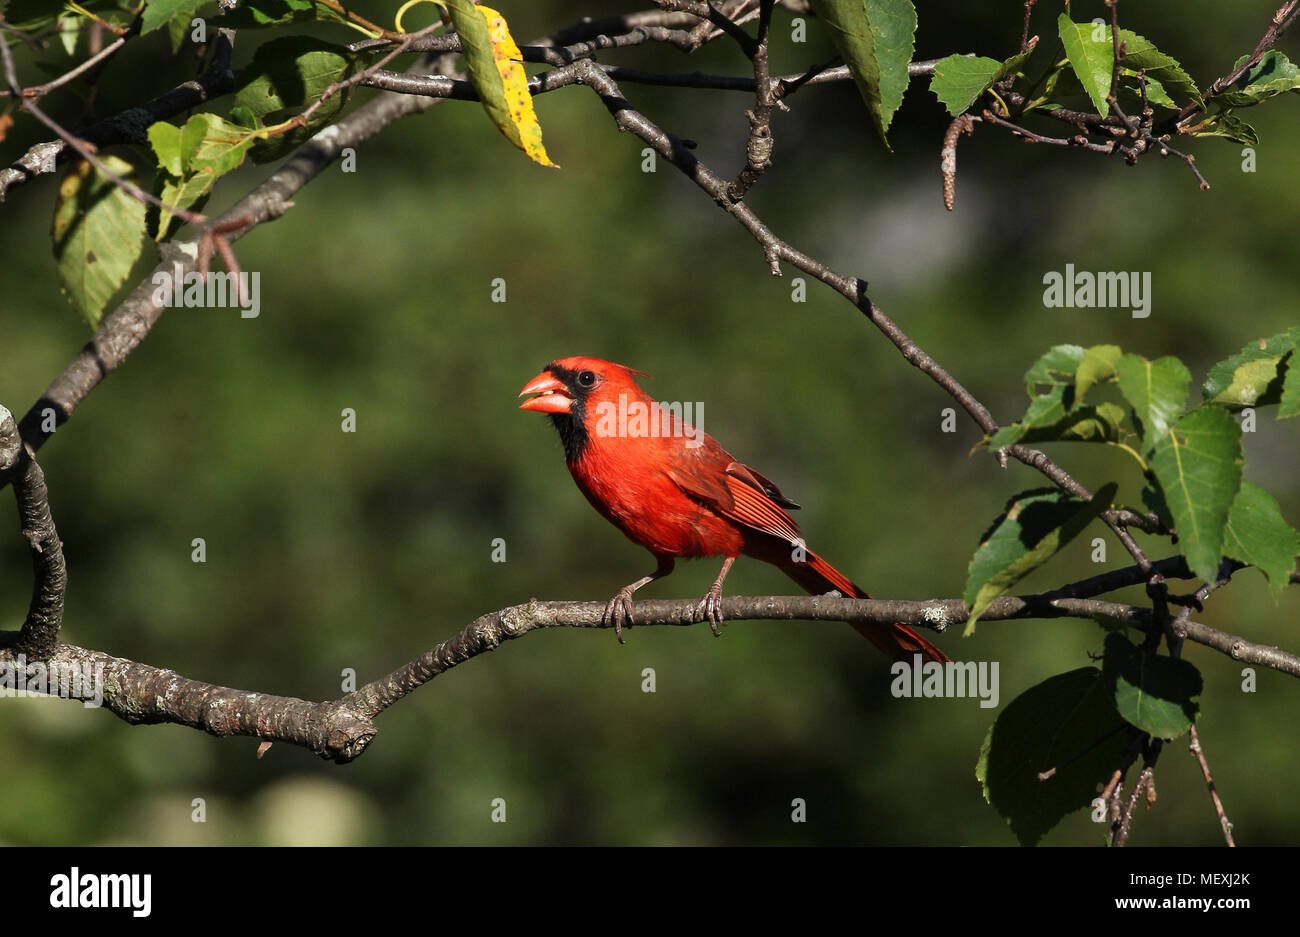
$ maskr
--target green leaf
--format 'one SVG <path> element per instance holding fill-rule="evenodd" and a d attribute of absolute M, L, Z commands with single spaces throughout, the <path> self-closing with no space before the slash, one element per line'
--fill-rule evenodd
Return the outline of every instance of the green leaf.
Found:
<path fill-rule="evenodd" d="M 192 17 L 181 16 L 173 19 L 168 23 L 168 32 L 172 53 L 177 54 L 184 45 L 191 32 Z"/>
<path fill-rule="evenodd" d="M 1113 370 L 1113 360 L 1121 354 L 1118 346 L 1095 346 L 1087 351 L 1077 345 L 1058 345 L 1050 349 L 1031 366 L 1024 377 L 1031 401 L 1024 415 L 1019 421 L 1001 428 L 982 443 L 995 450 L 1018 442 L 1075 441 L 1119 442 L 1127 433 L 1123 426 L 1124 416 L 1122 409 L 1112 404 L 1081 407 L 1076 381 L 1082 376 L 1085 391 L 1097 382 L 1108 379 Z"/>
<path fill-rule="evenodd" d="M 492 51 L 490 34 L 487 22 L 471 0 L 446 0 L 447 9 L 454 27 L 460 38 L 463 53 L 470 75 L 471 82 L 477 91 L 483 106 L 495 125 L 505 133 L 504 128 L 511 125 L 508 105 L 505 98 L 504 80 L 496 66 Z"/>
<path fill-rule="evenodd" d="M 235 106 L 247 107 L 254 115 L 263 118 L 278 111 L 302 108 L 315 101 L 329 85 L 349 76 L 357 67 L 358 57 L 344 47 L 306 36 L 291 36 L 272 40 L 260 46 L 249 65 L 241 71 L 236 93 Z M 330 110 L 337 94 L 321 108 L 321 112 Z"/>
<path fill-rule="evenodd" d="M 1060 441 L 1113 443 L 1121 442 L 1127 434 L 1123 425 L 1125 414 L 1123 408 L 1109 402 L 1065 409 L 1062 398 L 1073 397 L 1073 389 L 1067 386 L 1034 399 L 1022 421 L 1001 428 L 987 440 L 988 447 L 994 450 L 1017 443 L 1034 443 Z"/>
<path fill-rule="evenodd" d="M 1300 534 L 1285 521 L 1277 501 L 1263 489 L 1249 482 L 1243 482 L 1230 510 L 1225 531 L 1224 554 L 1233 559 L 1258 568 L 1265 574 L 1276 601 L 1289 583 L 1289 575 L 1295 568 L 1296 557 L 1300 552 Z"/>
<path fill-rule="evenodd" d="M 1073 71 L 1098 112 L 1104 116 L 1110 114 L 1106 99 L 1109 93 L 1114 62 L 1113 46 L 1109 40 L 1105 43 L 1092 40 L 1093 24 L 1075 24 L 1066 13 L 1061 13 L 1058 19 L 1058 32 Z"/>
<path fill-rule="evenodd" d="M 1203 683 L 1197 668 L 1186 660 L 1144 652 L 1121 633 L 1113 632 L 1106 636 L 1102 673 L 1115 709 L 1127 722 L 1154 737 L 1169 740 L 1184 734 L 1194 721 L 1199 707 L 1192 698 L 1202 693 Z"/>
<path fill-rule="evenodd" d="M 263 126 L 261 119 L 254 114 L 251 109 L 245 106 L 236 106 L 231 109 L 230 115 L 233 122 L 238 125 L 246 129 L 251 130 L 261 129 Z"/>
<path fill-rule="evenodd" d="M 866 0 L 868 15 L 874 38 L 875 53 L 880 69 L 879 81 L 881 108 L 877 129 L 883 140 L 897 110 L 901 105 L 905 91 L 910 81 L 909 67 L 914 51 L 914 38 L 917 28 L 917 14 L 911 0 Z"/>
<path fill-rule="evenodd" d="M 61 182 L 51 232 L 59 277 L 65 293 L 92 329 L 97 328 L 105 308 L 124 281 L 143 251 L 145 227 L 145 207 L 83 160 L 70 165 Z M 105 156 L 100 159 L 115 174 L 125 177 L 132 173 L 131 165 L 118 157 Z"/>
<path fill-rule="evenodd" d="M 907 66 L 910 62 L 917 17 L 910 0 L 810 0 L 813 11 L 829 28 L 833 44 L 848 66 L 879 135 L 888 148 L 886 133 L 908 83 Z"/>
<path fill-rule="evenodd" d="M 1076 400 L 1080 401 L 1093 386 L 1116 379 L 1116 365 L 1122 354 L 1120 347 L 1115 345 L 1096 345 L 1087 349 L 1075 372 Z"/>
<path fill-rule="evenodd" d="M 1104 116 L 1109 114 L 1108 98 L 1114 66 L 1114 43 L 1109 26 L 1099 27 L 1090 24 L 1076 24 L 1064 13 L 1058 18 L 1058 30 L 1073 71 L 1098 112 Z M 1194 81 L 1177 60 L 1160 51 L 1150 40 L 1129 30 L 1119 29 L 1119 40 L 1126 46 L 1121 68 L 1135 72 L 1142 69 L 1152 85 L 1148 90 L 1148 98 L 1153 103 L 1174 105 L 1173 98 L 1200 105 L 1201 95 Z M 1137 94 L 1135 82 L 1132 86 L 1135 101 Z"/>
<path fill-rule="evenodd" d="M 952 116 L 958 116 L 967 110 L 997 81 L 1023 64 L 1029 53 L 1024 53 L 1000 63 L 996 60 L 984 57 L 974 57 L 957 54 L 951 55 L 936 63 L 930 86 L 931 90 Z"/>
<path fill-rule="evenodd" d="M 1144 451 L 1152 448 L 1168 431 L 1168 427 L 1183 413 L 1191 380 L 1191 373 L 1177 357 L 1167 356 L 1153 362 L 1135 354 L 1126 354 L 1117 362 L 1116 371 L 1120 391 L 1132 407 L 1137 417 L 1144 442 Z"/>
<path fill-rule="evenodd" d="M 1009 426 L 1003 426 L 990 438 L 989 445 L 995 450 L 1020 441 L 1029 429 L 1054 425 L 1064 418 L 1073 401 L 1073 385 L 1058 385 L 1047 392 L 1033 398 L 1027 408 L 1022 418 Z"/>
<path fill-rule="evenodd" d="M 1101 404 L 1078 407 L 1068 412 L 1062 420 L 1052 426 L 1030 429 L 1022 439 L 1026 442 L 1073 441 L 1109 443 L 1122 441 L 1127 434 L 1123 425 L 1125 413 L 1122 407 L 1105 401 Z"/>
<path fill-rule="evenodd" d="M 155 195 L 169 205 L 186 210 L 201 211 L 216 181 L 216 175 L 209 171 L 201 171 L 197 174 L 181 177 L 160 173 L 155 186 Z M 171 238 L 184 223 L 170 211 L 152 205 L 147 208 L 147 231 L 154 240 L 160 242 Z"/>
<path fill-rule="evenodd" d="M 1037 360 L 1024 375 L 1027 392 L 1032 397 L 1039 393 L 1039 385 L 1050 387 L 1074 383 L 1075 375 L 1086 354 L 1083 348 L 1077 345 L 1063 344 L 1052 347 Z"/>
<path fill-rule="evenodd" d="M 1146 101 L 1153 106 L 1174 110 L 1178 110 L 1179 106 L 1168 93 L 1160 82 L 1149 75 L 1144 75 L 1141 83 L 1138 79 L 1137 74 L 1133 69 L 1123 68 L 1121 80 L 1121 95 L 1125 101 L 1131 101 L 1136 105 L 1140 106 L 1142 98 L 1141 84 L 1145 82 L 1146 90 Z"/>
<path fill-rule="evenodd" d="M 1231 107 L 1241 107 L 1252 106 L 1268 98 L 1290 91 L 1300 91 L 1300 69 L 1283 54 L 1275 50 L 1270 50 L 1233 85 L 1231 90 L 1218 95 L 1214 100 Z M 1234 71 L 1247 60 L 1248 56 L 1241 56 L 1234 64 Z"/>
<path fill-rule="evenodd" d="M 289 110 L 301 110 L 318 99 L 329 86 L 350 76 L 362 67 L 361 59 L 346 48 L 306 36 L 292 36 L 272 40 L 259 47 L 250 64 L 241 71 L 234 105 L 270 126 L 281 121 Z M 333 121 L 346 105 L 351 89 L 345 89 L 331 97 L 316 111 L 305 126 L 256 142 L 253 151 L 254 162 L 266 162 L 280 158 L 306 140 L 321 127 Z"/>
<path fill-rule="evenodd" d="M 151 125 L 147 131 L 147 137 L 157 159 L 160 169 L 173 176 L 181 176 L 184 170 L 181 154 L 181 129 L 166 121 L 160 121 Z"/>
<path fill-rule="evenodd" d="M 1203 397 L 1206 401 L 1230 407 L 1259 406 L 1278 402 L 1281 398 L 1285 378 L 1279 371 L 1283 361 L 1300 343 L 1300 326 L 1245 345 L 1241 351 L 1219 362 L 1212 367 L 1202 387 Z"/>
<path fill-rule="evenodd" d="M 253 135 L 246 129 L 210 113 L 201 113 L 191 117 L 180 131 L 180 150 L 186 174 L 208 169 L 217 177 L 226 174 L 240 165 L 254 141 Z"/>
<path fill-rule="evenodd" d="M 181 129 L 166 122 L 158 122 L 149 127 L 148 136 L 162 171 L 156 189 L 157 196 L 169 205 L 183 209 L 196 209 L 205 200 L 220 177 L 238 167 L 254 143 L 254 136 L 248 129 L 226 121 L 214 114 L 204 113 L 192 116 Z M 169 210 L 151 207 L 148 217 L 148 230 L 157 241 L 171 236 L 181 224 Z"/>
<path fill-rule="evenodd" d="M 1239 118 L 1229 111 L 1220 111 L 1199 126 L 1192 135 L 1196 137 L 1221 137 L 1248 146 L 1256 146 L 1260 143 L 1258 134 L 1252 126 Z"/>
<path fill-rule="evenodd" d="M 1280 396 L 1279 368 L 1285 356 L 1271 356 L 1247 360 L 1235 369 L 1231 384 L 1220 394 L 1216 396 L 1212 402 L 1238 407 L 1253 406 L 1275 402 Z"/>
<path fill-rule="evenodd" d="M 1004 514 L 996 520 L 972 559 L 963 598 L 971 612 L 964 634 L 973 633 L 976 622 L 992 601 L 1009 590 L 1016 582 L 1054 556 L 1100 513 L 1109 508 L 1117 486 L 1109 482 L 1099 490 L 1090 501 L 1074 498 L 1057 489 L 1037 489 L 1022 493 L 1009 501 Z"/>
<path fill-rule="evenodd" d="M 1155 444 L 1150 463 L 1162 490 L 1174 521 L 1182 551 L 1192 571 L 1205 581 L 1214 582 L 1221 559 L 1224 535 L 1229 509 L 1240 487 L 1242 458 L 1240 426 L 1227 411 L 1218 407 L 1201 407 L 1183 416 Z"/>
<path fill-rule="evenodd" d="M 80 14 L 68 12 L 58 16 L 59 36 L 62 47 L 69 57 L 75 54 L 77 44 L 82 28 L 82 18 Z"/>
<path fill-rule="evenodd" d="M 1285 371 L 1277 416 L 1279 420 L 1300 415 L 1300 364 L 1294 352 Z M 1300 348 L 1300 340 L 1296 344 Z"/>
<path fill-rule="evenodd" d="M 1044 90 L 1053 97 L 1052 105 L 1086 110 L 1093 103 L 1071 68 L 1066 68 Z M 1119 85 L 1117 91 L 1123 109 L 1130 117 L 1140 113 L 1143 103 L 1140 83 L 1136 71 L 1122 67 Z M 1147 97 L 1145 102 L 1155 107 L 1163 107 L 1169 109 L 1179 109 L 1179 105 L 1172 99 L 1159 81 L 1147 75 L 1145 79 Z"/>
<path fill-rule="evenodd" d="M 1065 816 L 1090 806 L 1109 778 L 1127 743 L 1126 733 L 1117 730 L 1125 724 L 1114 708 L 1099 669 L 1086 667 L 1051 677 L 1027 690 L 1004 707 L 983 742 L 976 773 L 986 800 L 1005 818 L 1021 845 L 1034 845 Z M 1039 774 L 1054 769 L 1052 776 L 1040 781 Z"/>
<path fill-rule="evenodd" d="M 187 25 L 197 10 L 207 0 L 148 0 L 143 13 L 141 23 L 141 35 L 147 34 L 168 25 L 172 20 L 182 19 Z"/>
<path fill-rule="evenodd" d="M 1120 40 L 1126 47 L 1123 65 L 1133 70 L 1143 70 L 1147 78 L 1157 82 L 1168 95 L 1188 103 L 1201 104 L 1201 94 L 1194 81 L 1177 60 L 1159 50 L 1150 40 L 1129 30 L 1120 28 L 1119 33 Z M 1108 48 L 1112 48 L 1110 28 L 1106 26 L 1104 43 Z"/>
<path fill-rule="evenodd" d="M 1025 434 L 1026 429 L 1021 423 L 1018 422 L 1002 426 L 991 436 L 987 436 L 981 443 L 991 450 L 995 451 L 1018 443 Z"/>

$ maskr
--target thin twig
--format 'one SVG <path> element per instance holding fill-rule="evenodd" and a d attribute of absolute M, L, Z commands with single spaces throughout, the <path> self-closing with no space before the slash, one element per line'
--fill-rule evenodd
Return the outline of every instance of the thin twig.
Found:
<path fill-rule="evenodd" d="M 758 34 L 754 52 L 752 57 L 756 92 L 754 107 L 746 112 L 750 127 L 746 148 L 746 163 L 738 176 L 728 187 L 728 195 L 733 200 L 740 200 L 771 164 L 771 155 L 774 145 L 770 126 L 774 100 L 772 87 L 769 79 L 768 56 L 768 36 L 774 0 L 761 0 Z"/>
<path fill-rule="evenodd" d="M 1134 812 L 1140 796 L 1146 786 L 1153 781 L 1154 768 L 1150 765 L 1145 765 L 1141 771 L 1127 801 L 1117 833 L 1114 839 L 1114 845 L 1122 847 L 1127 844 Z"/>
<path fill-rule="evenodd" d="M 1227 846 L 1232 847 L 1236 846 L 1232 834 L 1232 824 L 1227 817 L 1215 784 L 1195 726 L 1191 725 L 1189 732 L 1189 750 L 1200 766 L 1209 793 Z"/>
<path fill-rule="evenodd" d="M 1031 47 L 1029 29 L 1032 9 L 1038 0 L 1025 0 L 1024 5 L 1024 17 L 1022 34 L 1020 48 L 1022 54 L 1028 51 Z"/>
<path fill-rule="evenodd" d="M 740 28 L 739 24 L 709 3 L 696 0 L 655 0 L 656 5 L 661 9 L 670 12 L 686 12 L 711 23 L 737 42 L 747 58 L 753 58 L 756 52 L 757 44 L 753 37 Z"/>
<path fill-rule="evenodd" d="M 23 88 L 21 94 L 23 98 L 37 99 L 64 85 L 109 59 L 139 30 L 140 18 L 138 16 L 126 33 L 77 66 L 45 84 Z"/>

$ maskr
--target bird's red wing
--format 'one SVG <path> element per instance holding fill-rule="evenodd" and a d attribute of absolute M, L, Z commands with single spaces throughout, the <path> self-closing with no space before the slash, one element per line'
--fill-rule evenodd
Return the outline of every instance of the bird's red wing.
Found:
<path fill-rule="evenodd" d="M 776 484 L 755 469 L 737 462 L 732 462 L 726 469 L 727 474 L 737 477 L 746 482 L 766 495 L 773 501 L 783 508 L 798 509 L 802 506 L 785 496 L 779 489 Z"/>
<path fill-rule="evenodd" d="M 794 521 L 780 506 L 764 493 L 732 475 L 727 475 L 725 482 L 735 500 L 733 510 L 728 516 L 750 527 L 782 538 L 793 544 L 800 543 L 800 532 Z"/>
<path fill-rule="evenodd" d="M 668 476 L 685 493 L 739 524 L 783 539 L 793 544 L 800 543 L 800 532 L 796 523 L 768 493 L 768 488 L 784 501 L 792 504 L 765 478 L 742 464 L 732 460 L 720 474 L 710 466 L 671 467 Z"/>

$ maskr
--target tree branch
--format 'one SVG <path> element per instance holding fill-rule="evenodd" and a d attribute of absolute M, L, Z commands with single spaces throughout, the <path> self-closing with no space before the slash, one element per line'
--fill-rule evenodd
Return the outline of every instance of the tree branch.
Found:
<path fill-rule="evenodd" d="M 1193 724 L 1189 730 L 1189 751 L 1197 761 L 1202 773 L 1216 813 L 1217 818 L 1227 846 L 1232 847 L 1236 846 L 1232 834 L 1232 824 L 1227 817 L 1212 776 L 1207 760 L 1200 742 L 1196 726 Z"/>
<path fill-rule="evenodd" d="M 482 615 L 456 634 L 400 668 L 338 700 L 318 702 L 211 685 L 163 669 L 63 643 L 41 662 L 51 674 L 71 672 L 84 675 L 80 684 L 58 694 L 75 699 L 96 701 L 131 724 L 171 723 L 189 726 L 217 736 L 247 736 L 297 745 L 342 764 L 358 757 L 378 733 L 373 720 L 396 702 L 449 669 L 533 631 L 558 627 L 604 629 L 605 602 L 535 601 Z M 828 596 L 733 596 L 722 599 L 722 613 L 729 624 L 761 620 L 800 620 L 892 624 L 896 622 L 940 632 L 967 619 L 968 611 L 961 599 L 905 600 L 866 600 Z M 1135 606 L 1092 599 L 1055 598 L 1044 594 L 999 597 L 982 616 L 982 621 L 1105 617 L 1139 626 L 1150 620 L 1151 611 Z M 694 626 L 696 600 L 660 599 L 633 603 L 634 626 Z M 0 632 L 0 668 L 31 664 L 35 661 L 14 647 L 13 634 Z M 1276 668 L 1300 677 L 1300 657 L 1273 649 Z M 1187 636 L 1195 641 L 1219 632 L 1193 621 Z"/>
<path fill-rule="evenodd" d="M 50 508 L 48 491 L 43 472 L 31 452 L 25 448 L 12 415 L 7 408 L 0 406 L 0 476 L 13 483 L 19 514 L 21 532 L 31 551 L 34 576 L 33 592 L 26 618 L 14 641 L 15 648 L 36 656 L 47 656 L 55 649 L 62 621 L 67 578 L 65 560 Z"/>
<path fill-rule="evenodd" d="M 768 47 L 770 21 L 773 7 L 773 0 L 761 0 L 757 40 L 752 58 L 756 92 L 754 107 L 746 112 L 750 127 L 746 148 L 746 162 L 739 175 L 728 187 L 728 196 L 734 200 L 742 199 L 747 191 L 762 175 L 771 164 L 771 155 L 774 145 L 770 124 L 775 101 L 772 84 L 769 78 Z"/>
<path fill-rule="evenodd" d="M 714 7 L 711 2 L 698 2 L 698 0 L 655 0 L 656 4 L 665 12 L 685 12 L 709 22 L 736 41 L 746 56 L 752 59 L 756 53 L 757 44 L 754 38 L 741 29 L 739 23 Z"/>

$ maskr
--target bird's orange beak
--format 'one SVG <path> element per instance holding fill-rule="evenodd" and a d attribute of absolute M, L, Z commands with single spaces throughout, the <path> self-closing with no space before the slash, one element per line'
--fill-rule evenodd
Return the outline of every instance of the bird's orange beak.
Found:
<path fill-rule="evenodd" d="M 520 392 L 519 396 L 534 395 L 520 404 L 520 409 L 549 413 L 569 413 L 572 400 L 562 382 L 548 372 L 543 372 L 529 381 Z"/>

